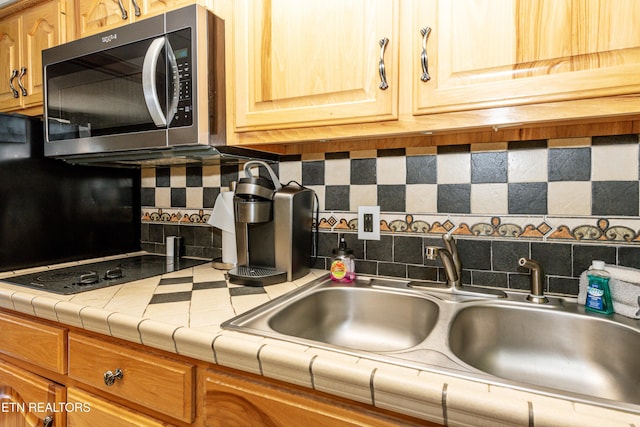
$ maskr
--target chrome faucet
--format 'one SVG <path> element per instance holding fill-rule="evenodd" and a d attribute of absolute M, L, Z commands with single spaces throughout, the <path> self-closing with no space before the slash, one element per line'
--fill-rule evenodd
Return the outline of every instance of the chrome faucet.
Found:
<path fill-rule="evenodd" d="M 425 249 L 425 257 L 429 260 L 435 260 L 440 258 L 446 275 L 446 288 L 437 288 L 436 286 L 424 285 L 419 286 L 451 293 L 473 296 L 498 297 L 507 297 L 503 291 L 496 289 L 466 286 L 462 285 L 462 266 L 456 242 L 453 236 L 445 233 L 442 237 L 444 247 L 428 246 Z"/>
<path fill-rule="evenodd" d="M 531 272 L 531 293 L 525 298 L 529 301 L 538 304 L 548 303 L 549 299 L 544 294 L 544 274 L 542 266 L 538 262 L 525 258 L 520 258 L 518 262 L 519 265 L 530 270 Z"/>

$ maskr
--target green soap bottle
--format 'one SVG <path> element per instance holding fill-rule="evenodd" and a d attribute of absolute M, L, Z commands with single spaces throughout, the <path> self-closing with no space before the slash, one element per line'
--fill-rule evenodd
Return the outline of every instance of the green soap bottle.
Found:
<path fill-rule="evenodd" d="M 587 297 L 585 305 L 585 310 L 606 314 L 610 314 L 614 313 L 610 289 L 609 287 L 610 275 L 605 269 L 605 262 L 593 260 L 590 268 L 587 273 L 588 280 Z"/>

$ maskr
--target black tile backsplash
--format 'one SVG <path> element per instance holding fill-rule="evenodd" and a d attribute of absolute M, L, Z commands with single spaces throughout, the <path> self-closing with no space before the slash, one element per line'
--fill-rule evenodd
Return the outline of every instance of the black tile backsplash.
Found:
<path fill-rule="evenodd" d="M 317 185 L 325 185 L 325 171 L 324 169 L 325 165 L 324 161 L 311 161 L 307 162 L 302 162 L 302 185 L 306 186 Z"/>
<path fill-rule="evenodd" d="M 339 211 L 349 211 L 350 206 L 349 202 L 350 198 L 350 185 L 327 185 L 325 188 L 325 208 L 327 209 Z"/>
<path fill-rule="evenodd" d="M 437 206 L 439 212 L 462 213 L 471 213 L 471 184 L 443 184 L 438 185 Z"/>
<path fill-rule="evenodd" d="M 171 169 L 168 167 L 157 167 L 155 172 L 156 174 L 156 184 L 155 182 L 156 187 L 170 187 L 170 173 Z"/>
<path fill-rule="evenodd" d="M 572 148 L 550 149 L 548 156 L 548 181 L 589 181 L 591 178 L 591 148 L 587 147 L 581 148 Z"/>
<path fill-rule="evenodd" d="M 350 176 L 352 185 L 367 185 L 376 184 L 377 180 L 376 173 L 376 158 L 368 158 L 366 159 L 352 159 L 351 161 Z"/>
<path fill-rule="evenodd" d="M 202 174 L 202 167 L 198 166 L 186 166 L 186 187 L 202 187 L 203 183 Z"/>
<path fill-rule="evenodd" d="M 640 269 L 640 248 L 630 248 L 623 246 L 588 245 L 545 242 L 515 242 L 507 239 L 485 240 L 456 238 L 463 267 L 462 282 L 467 285 L 494 287 L 526 291 L 530 289 L 530 273 L 518 266 L 518 258 L 525 257 L 533 259 L 540 263 L 546 275 L 545 291 L 560 294 L 577 295 L 579 277 L 582 272 L 588 269 L 593 259 L 600 259 L 609 264 L 617 264 Z M 410 236 L 385 236 L 379 241 L 358 241 L 354 234 L 345 234 L 349 246 L 353 248 L 356 259 L 356 271 L 361 274 L 380 275 L 419 280 L 446 280 L 440 261 L 429 261 L 424 258 L 424 247 L 432 245 L 442 246 L 442 240 L 432 237 Z M 331 248 L 337 247 L 341 233 L 324 232 L 320 234 L 322 242 L 317 265 L 327 265 L 331 257 Z"/>
<path fill-rule="evenodd" d="M 518 265 L 518 260 L 521 258 L 530 258 L 530 245 L 528 242 L 508 241 L 496 241 L 492 243 L 492 252 L 493 256 L 492 261 L 492 269 L 497 271 L 518 272 L 524 272 Z"/>
<path fill-rule="evenodd" d="M 510 214 L 547 214 L 547 206 L 548 186 L 546 182 L 532 182 L 530 183 L 510 183 L 508 186 L 508 209 Z"/>
<path fill-rule="evenodd" d="M 184 255 L 187 256 L 211 259 L 219 258 L 222 254 L 221 250 L 222 242 L 221 231 L 213 227 L 203 227 L 186 225 L 166 224 L 142 223 L 141 230 L 142 249 L 152 253 L 162 254 L 166 253 L 166 237 L 171 236 L 178 236 L 183 238 L 183 243 Z"/>
<path fill-rule="evenodd" d="M 171 207 L 186 207 L 186 188 L 171 188 Z"/>
<path fill-rule="evenodd" d="M 378 198 L 381 211 L 388 212 L 406 212 L 406 185 L 377 185 L 377 198 Z"/>
<path fill-rule="evenodd" d="M 406 176 L 407 184 L 437 184 L 437 157 L 433 155 L 422 155 L 420 156 L 410 156 L 406 157 Z"/>
<path fill-rule="evenodd" d="M 595 215 L 613 215 L 638 216 L 639 212 L 639 185 L 638 181 L 596 181 L 592 183 L 592 213 Z"/>
<path fill-rule="evenodd" d="M 506 183 L 508 178 L 508 166 L 507 151 L 499 151 L 497 152 L 472 153 L 471 158 L 471 183 Z"/>
<path fill-rule="evenodd" d="M 552 245 L 540 242 L 531 242 L 531 258 L 537 261 L 543 265 L 546 274 L 556 275 L 570 277 L 573 275 L 571 262 L 572 256 L 572 245 L 558 243 Z"/>

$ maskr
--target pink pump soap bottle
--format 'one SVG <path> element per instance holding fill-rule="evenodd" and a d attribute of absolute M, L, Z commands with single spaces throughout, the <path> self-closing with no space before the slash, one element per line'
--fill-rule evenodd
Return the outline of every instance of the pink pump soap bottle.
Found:
<path fill-rule="evenodd" d="M 346 241 L 342 235 L 340 239 L 339 247 L 332 250 L 333 257 L 332 257 L 330 269 L 330 276 L 331 280 L 342 283 L 350 283 L 356 280 L 355 267 L 355 260 L 352 249 L 347 248 Z"/>

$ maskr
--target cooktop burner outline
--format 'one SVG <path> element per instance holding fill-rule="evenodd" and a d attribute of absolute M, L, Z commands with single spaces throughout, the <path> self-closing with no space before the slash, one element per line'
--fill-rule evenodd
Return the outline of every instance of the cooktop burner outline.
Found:
<path fill-rule="evenodd" d="M 10 283 L 55 293 L 68 295 L 126 283 L 185 269 L 208 262 L 207 260 L 188 258 L 180 258 L 174 261 L 160 255 L 146 254 L 94 262 L 48 270 L 34 273 L 13 276 L 2 280 Z"/>

